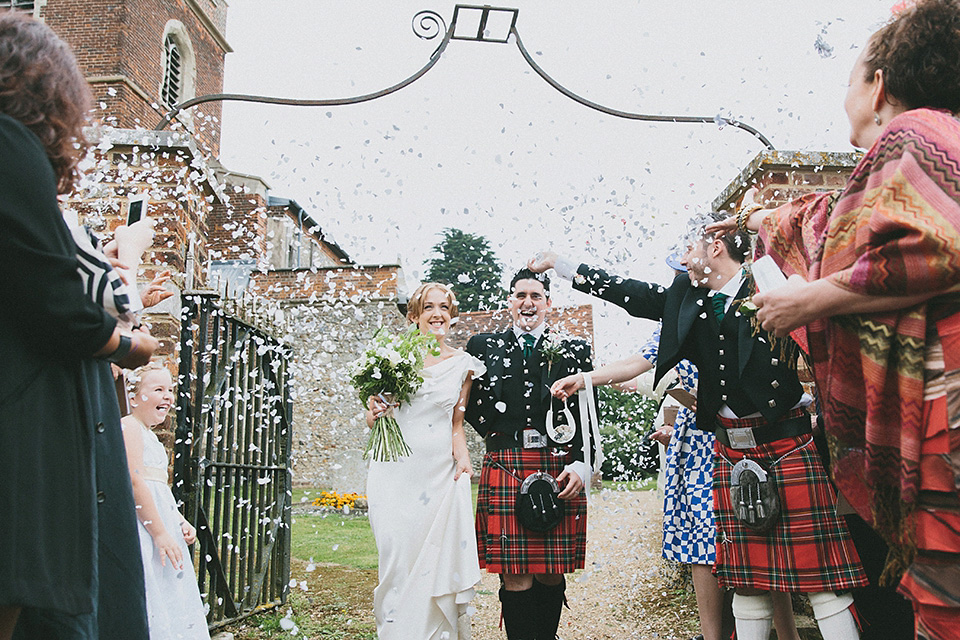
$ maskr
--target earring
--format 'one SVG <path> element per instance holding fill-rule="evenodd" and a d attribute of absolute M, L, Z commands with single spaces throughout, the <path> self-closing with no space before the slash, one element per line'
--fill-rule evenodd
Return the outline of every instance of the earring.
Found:
<path fill-rule="evenodd" d="M 880 116 L 878 112 L 874 112 L 874 121 L 876 125 L 880 125 L 882 124 Z"/>

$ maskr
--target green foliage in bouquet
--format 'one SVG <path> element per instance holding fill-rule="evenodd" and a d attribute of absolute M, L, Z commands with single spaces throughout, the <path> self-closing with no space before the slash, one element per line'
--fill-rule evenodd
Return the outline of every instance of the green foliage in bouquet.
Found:
<path fill-rule="evenodd" d="M 410 400 L 423 383 L 424 359 L 427 353 L 439 354 L 439 346 L 434 336 L 421 334 L 415 325 L 411 325 L 403 333 L 392 335 L 382 329 L 378 330 L 360 358 L 351 365 L 351 382 L 365 408 L 370 396 L 380 396 L 393 407 Z M 393 416 L 388 414 L 375 419 L 363 457 L 372 456 L 375 461 L 394 461 L 411 453 Z"/>

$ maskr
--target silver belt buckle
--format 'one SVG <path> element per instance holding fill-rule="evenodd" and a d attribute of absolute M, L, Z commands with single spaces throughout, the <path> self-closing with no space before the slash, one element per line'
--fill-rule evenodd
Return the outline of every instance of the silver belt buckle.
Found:
<path fill-rule="evenodd" d="M 525 429 L 523 432 L 523 448 L 527 449 L 534 448 L 543 448 L 548 445 L 546 436 L 535 429 Z"/>
<path fill-rule="evenodd" d="M 753 428 L 747 427 L 742 428 L 731 428 L 725 429 L 731 448 L 738 449 L 746 449 L 753 448 L 757 446 Z"/>

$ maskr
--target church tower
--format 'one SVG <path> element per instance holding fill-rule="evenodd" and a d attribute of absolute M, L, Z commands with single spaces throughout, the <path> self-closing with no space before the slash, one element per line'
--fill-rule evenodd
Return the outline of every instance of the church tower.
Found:
<path fill-rule="evenodd" d="M 192 97 L 223 92 L 224 56 L 232 50 L 224 35 L 227 12 L 227 0 L 38 0 L 31 2 L 12 0 L 3 4 L 28 11 L 45 22 L 73 48 L 81 68 L 95 94 L 95 114 L 103 124 L 122 129 L 153 129 L 171 107 Z M 212 102 L 182 113 L 169 128 L 188 131 L 206 155 L 219 156 L 221 103 Z"/>

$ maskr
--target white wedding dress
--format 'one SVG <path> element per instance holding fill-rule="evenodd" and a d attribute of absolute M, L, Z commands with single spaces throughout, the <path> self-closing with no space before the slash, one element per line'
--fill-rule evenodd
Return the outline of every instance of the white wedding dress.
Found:
<path fill-rule="evenodd" d="M 465 613 L 480 577 L 473 518 L 470 478 L 464 473 L 454 482 L 455 464 L 452 453 L 452 415 L 467 374 L 476 378 L 485 372 L 484 364 L 467 353 L 460 353 L 424 369 L 424 383 L 412 399 L 398 408 L 395 415 L 411 455 L 394 462 L 370 462 L 367 482 L 369 519 L 377 544 L 379 559 L 379 584 L 373 594 L 378 636 L 381 640 L 461 640 L 469 635 L 469 616 Z"/>

